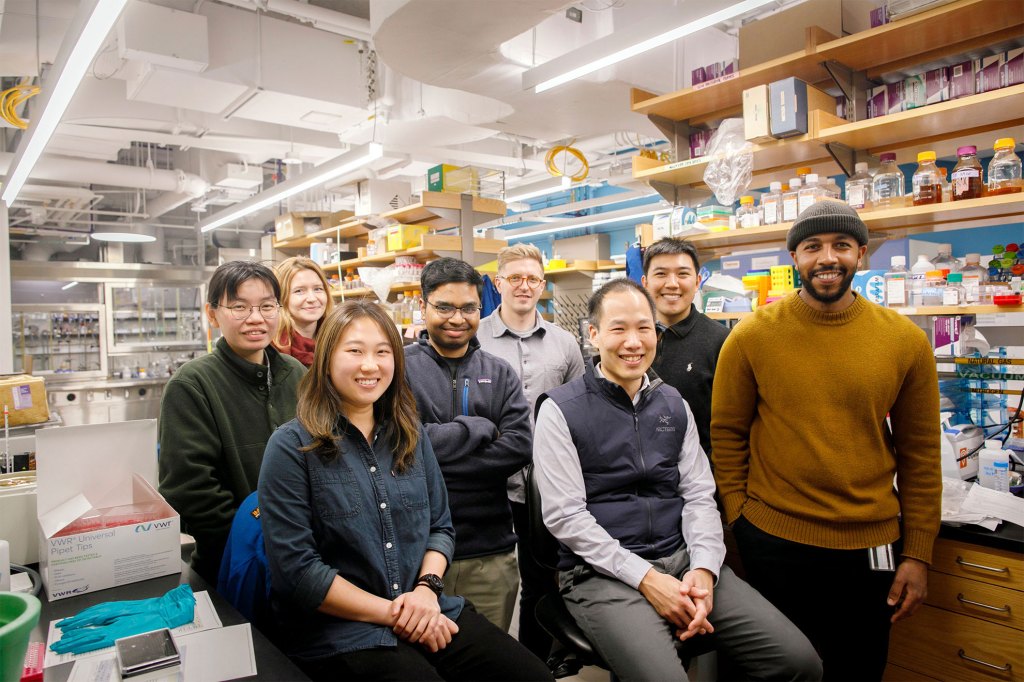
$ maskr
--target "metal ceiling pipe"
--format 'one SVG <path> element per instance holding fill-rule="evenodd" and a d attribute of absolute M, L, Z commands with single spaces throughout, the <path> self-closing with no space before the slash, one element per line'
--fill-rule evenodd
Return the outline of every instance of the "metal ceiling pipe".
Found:
<path fill-rule="evenodd" d="M 146 220 L 152 220 L 159 217 L 180 206 L 197 198 L 189 193 L 173 192 L 167 192 L 146 203 Z"/>
<path fill-rule="evenodd" d="M 90 184 L 107 185 L 182 193 L 186 193 L 193 197 L 202 197 L 210 188 L 210 184 L 201 177 L 178 169 L 170 170 L 153 169 L 142 167 L 91 161 L 67 157 L 43 156 L 33 170 L 32 177 L 38 180 L 56 181 L 82 184 L 82 178 L 87 178 Z M 6 173 L 14 157 L 12 153 L 0 153 L 0 174 Z"/>
<path fill-rule="evenodd" d="M 316 28 L 360 40 L 369 41 L 372 36 L 370 21 L 295 0 L 268 0 L 264 3 L 247 0 L 220 0 L 227 4 L 255 11 L 261 5 L 265 10 L 289 16 L 311 24 Z"/>

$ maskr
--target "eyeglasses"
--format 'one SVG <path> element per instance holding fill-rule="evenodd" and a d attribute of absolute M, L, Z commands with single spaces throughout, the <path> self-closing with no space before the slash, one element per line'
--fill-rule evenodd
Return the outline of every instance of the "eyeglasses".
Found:
<path fill-rule="evenodd" d="M 527 285 L 530 289 L 536 289 L 545 283 L 544 279 L 531 275 L 527 277 L 524 277 L 520 275 L 511 275 L 506 277 L 500 276 L 496 279 L 503 279 L 509 283 L 513 288 L 518 287 L 525 281 Z"/>
<path fill-rule="evenodd" d="M 265 319 L 272 319 L 277 316 L 280 305 L 277 303 L 266 303 L 256 306 L 252 306 L 245 304 L 239 303 L 237 304 L 228 305 L 210 304 L 215 308 L 219 307 L 228 310 L 234 319 L 241 321 L 248 319 L 254 311 L 258 310 L 261 316 Z"/>
<path fill-rule="evenodd" d="M 429 301 L 426 301 L 427 304 L 433 307 L 442 318 L 449 318 L 453 317 L 456 311 L 460 312 L 464 318 L 471 317 L 480 313 L 481 306 L 471 304 L 460 307 L 456 307 L 451 305 L 445 304 L 436 305 Z"/>

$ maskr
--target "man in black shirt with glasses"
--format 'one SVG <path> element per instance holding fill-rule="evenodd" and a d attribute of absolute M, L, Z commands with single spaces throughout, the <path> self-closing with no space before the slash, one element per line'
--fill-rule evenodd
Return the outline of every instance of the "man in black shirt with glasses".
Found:
<path fill-rule="evenodd" d="M 506 493 L 506 479 L 531 461 L 532 443 L 529 409 L 518 378 L 509 363 L 482 350 L 475 334 L 480 324 L 482 277 L 471 265 L 458 259 L 443 258 L 426 265 L 421 277 L 423 315 L 426 329 L 417 343 L 406 348 L 406 376 L 416 399 L 418 410 L 446 483 L 456 539 L 454 558 L 444 579 L 444 592 L 466 597 L 478 611 L 506 632 L 510 626 L 518 583 L 512 515 Z"/>

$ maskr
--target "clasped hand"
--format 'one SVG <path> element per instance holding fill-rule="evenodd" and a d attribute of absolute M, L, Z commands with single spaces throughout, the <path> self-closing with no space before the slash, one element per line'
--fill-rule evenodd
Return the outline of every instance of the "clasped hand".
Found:
<path fill-rule="evenodd" d="M 697 635 L 714 633 L 714 627 L 707 619 L 712 609 L 714 577 L 705 569 L 698 569 L 685 573 L 681 581 L 653 568 L 645 576 L 639 586 L 639 590 L 655 609 L 658 614 L 676 626 L 676 636 L 682 641 Z"/>
<path fill-rule="evenodd" d="M 390 615 L 394 619 L 392 629 L 397 636 L 408 642 L 420 644 L 433 654 L 445 648 L 459 629 L 456 623 L 441 613 L 437 596 L 426 587 L 418 587 L 397 597 L 392 603 Z"/>

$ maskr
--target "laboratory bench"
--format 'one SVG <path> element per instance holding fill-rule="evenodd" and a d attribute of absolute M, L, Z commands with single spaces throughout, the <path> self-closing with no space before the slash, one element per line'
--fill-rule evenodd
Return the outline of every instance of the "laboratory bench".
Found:
<path fill-rule="evenodd" d="M 1024 680 L 1024 558 L 1024 528 L 1004 521 L 994 532 L 970 525 L 957 527 L 943 524 L 933 552 L 933 561 L 929 571 L 928 596 L 915 615 L 893 626 L 885 680 L 963 680 Z"/>
<path fill-rule="evenodd" d="M 42 605 L 40 620 L 30 637 L 31 642 L 45 642 L 50 621 L 71 616 L 92 605 L 111 601 L 134 600 L 160 596 L 180 584 L 188 583 L 194 592 L 207 591 L 224 627 L 246 623 L 246 619 L 207 583 L 199 575 L 194 573 L 183 563 L 181 573 L 165 576 L 51 602 L 47 601 L 44 594 L 39 595 Z M 306 675 L 260 631 L 252 627 L 252 637 L 257 673 L 256 677 L 242 678 L 255 680 L 294 681 L 309 680 Z M 63 682 L 68 679 L 74 664 L 70 662 L 48 668 L 44 672 L 44 682 Z"/>

